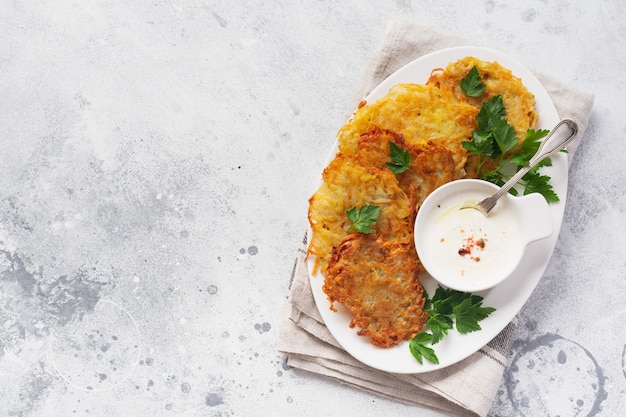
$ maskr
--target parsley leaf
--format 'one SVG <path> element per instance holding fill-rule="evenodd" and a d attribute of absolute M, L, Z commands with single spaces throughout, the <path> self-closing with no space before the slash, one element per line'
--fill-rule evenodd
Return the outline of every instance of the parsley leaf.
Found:
<path fill-rule="evenodd" d="M 438 344 L 449 331 L 455 328 L 461 335 L 482 329 L 478 323 L 488 317 L 496 309 L 482 306 L 483 297 L 475 294 L 448 289 L 439 285 L 431 299 L 425 292 L 424 295 L 425 299 L 424 310 L 429 316 L 426 323 L 431 333 L 424 331 L 419 333 L 409 341 L 409 347 L 412 354 L 421 365 L 424 359 L 435 364 L 440 363 L 433 349 L 426 346 Z"/>
<path fill-rule="evenodd" d="M 455 306 L 453 310 L 456 320 L 456 327 L 459 333 L 464 334 L 480 330 L 481 328 L 478 322 L 489 316 L 495 309 L 491 307 L 482 307 L 482 297 L 475 298 L 470 297 L 464 299 L 461 303 Z"/>
<path fill-rule="evenodd" d="M 427 321 L 427 323 L 432 333 L 432 339 L 431 344 L 436 344 L 443 339 L 444 336 L 448 334 L 448 330 L 452 329 L 454 324 L 453 320 L 447 315 L 440 314 L 434 313 L 436 314 L 431 315 Z"/>
<path fill-rule="evenodd" d="M 548 135 L 549 130 L 545 129 L 536 130 L 532 129 L 527 130 L 525 139 L 522 145 L 522 151 L 532 157 L 537 151 L 540 145 L 542 139 Z"/>
<path fill-rule="evenodd" d="M 471 140 L 462 142 L 462 147 L 478 156 L 477 172 L 479 178 L 501 186 L 511 177 L 508 173 L 519 169 L 527 165 L 536 152 L 542 140 L 549 132 L 548 130 L 539 130 L 529 129 L 520 145 L 514 127 L 505 120 L 506 110 L 502 101 L 502 96 L 496 95 L 483 103 L 477 117 L 477 128 L 472 134 Z M 539 174 L 538 169 L 543 166 L 551 166 L 551 159 L 545 158 L 526 175 L 519 182 L 524 194 L 539 192 L 549 203 L 558 202 L 559 198 L 549 181 L 549 177 Z M 483 172 L 483 165 L 490 159 L 496 161 L 496 166 L 490 170 Z M 510 193 L 515 195 L 519 194 L 517 188 L 511 188 Z"/>
<path fill-rule="evenodd" d="M 472 141 L 464 141 L 461 143 L 463 148 L 464 148 L 471 152 L 479 155 L 483 155 L 491 157 L 494 153 L 494 148 L 493 143 L 491 139 L 491 135 L 488 133 L 477 131 L 472 132 Z"/>
<path fill-rule="evenodd" d="M 425 332 L 421 332 L 409 341 L 409 348 L 412 354 L 419 363 L 423 365 L 423 358 L 430 362 L 434 364 L 438 364 L 439 362 L 437 357 L 433 349 L 426 345 L 431 344 L 432 336 L 430 333 Z"/>
<path fill-rule="evenodd" d="M 549 134 L 549 130 L 539 130 L 529 129 L 526 134 L 526 136 L 520 147 L 520 152 L 513 155 L 510 159 L 510 163 L 514 164 L 519 167 L 524 167 L 537 151 L 543 138 Z M 548 158 L 546 158 L 539 164 L 542 166 L 550 166 L 552 161 Z"/>
<path fill-rule="evenodd" d="M 490 98 L 490 99 L 483 103 L 477 115 L 478 129 L 481 132 L 488 132 L 494 128 L 494 124 L 500 119 L 504 118 L 506 110 L 503 104 L 501 95 L 497 95 Z"/>
<path fill-rule="evenodd" d="M 518 142 L 514 128 L 504 119 L 497 119 L 497 122 L 494 123 L 493 130 L 493 134 L 498 147 L 501 154 L 505 154 L 511 150 L 516 146 Z"/>
<path fill-rule="evenodd" d="M 381 207 L 374 205 L 364 205 L 358 209 L 354 207 L 346 211 L 346 215 L 352 224 L 351 227 L 358 232 L 367 234 L 372 233 L 371 225 L 372 227 L 375 223 L 381 211 Z"/>
<path fill-rule="evenodd" d="M 386 163 L 387 167 L 395 174 L 399 174 L 406 171 L 406 170 L 410 169 L 410 156 L 409 152 L 390 141 L 389 144 L 390 150 L 390 154 L 391 162 Z"/>
<path fill-rule="evenodd" d="M 482 83 L 482 80 L 476 66 L 474 66 L 465 77 L 461 80 L 460 85 L 461 89 L 470 97 L 478 97 L 482 95 L 486 89 L 486 85 Z"/>
<path fill-rule="evenodd" d="M 521 179 L 526 182 L 525 185 L 524 194 L 529 194 L 535 192 L 542 194 L 548 203 L 554 203 L 559 201 L 558 195 L 553 191 L 552 187 L 549 183 L 550 177 L 545 175 L 541 175 L 533 169 Z"/>

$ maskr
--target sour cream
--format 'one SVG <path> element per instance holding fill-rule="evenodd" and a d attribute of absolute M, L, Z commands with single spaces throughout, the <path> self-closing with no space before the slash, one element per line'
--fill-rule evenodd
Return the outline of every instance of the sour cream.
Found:
<path fill-rule="evenodd" d="M 492 287 L 508 277 L 515 269 L 521 260 L 528 244 L 532 241 L 547 237 L 552 233 L 552 224 L 549 209 L 543 197 L 537 194 L 523 197 L 503 196 L 488 217 L 473 209 L 460 209 L 467 201 L 479 201 L 493 194 L 499 188 L 491 183 L 478 180 L 458 180 L 445 185 L 431 194 L 419 209 L 415 225 L 415 240 L 417 252 L 421 262 L 430 275 L 445 286 L 462 291 L 479 291 Z"/>

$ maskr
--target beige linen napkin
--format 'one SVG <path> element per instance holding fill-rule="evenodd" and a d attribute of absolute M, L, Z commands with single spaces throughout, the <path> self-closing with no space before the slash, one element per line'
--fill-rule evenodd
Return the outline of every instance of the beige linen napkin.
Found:
<path fill-rule="evenodd" d="M 486 416 L 500 384 L 515 329 L 515 320 L 483 348 L 466 359 L 454 365 L 433 372 L 406 375 L 387 373 L 369 367 L 359 362 L 342 349 L 327 329 L 314 302 L 305 261 L 306 236 L 300 249 L 292 273 L 289 295 L 278 340 L 278 349 L 287 355 L 289 366 L 323 375 L 353 386 L 406 403 L 428 408 L 453 416 Z M 404 20 L 390 23 L 382 48 L 372 58 L 350 110 L 355 109 L 357 103 L 382 81 L 403 65 L 425 54 L 448 47 L 469 45 L 468 41 Z M 551 78 L 536 74 L 550 95 L 561 117 L 570 117 L 578 123 L 579 131 L 576 142 L 568 147 L 570 162 L 587 125 L 593 102 L 593 96 L 575 90 Z"/>

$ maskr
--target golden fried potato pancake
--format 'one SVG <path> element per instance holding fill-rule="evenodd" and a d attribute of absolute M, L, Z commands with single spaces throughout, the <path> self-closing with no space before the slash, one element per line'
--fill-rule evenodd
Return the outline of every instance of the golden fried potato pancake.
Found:
<path fill-rule="evenodd" d="M 372 344 L 384 348 L 392 347 L 402 341 L 410 338 L 421 331 L 428 316 L 423 310 L 424 302 L 423 289 L 419 280 L 419 272 L 417 258 L 413 245 L 397 242 L 391 242 L 373 234 L 353 234 L 345 237 L 333 250 L 325 279 L 323 288 L 330 302 L 330 309 L 336 311 L 333 302 L 338 302 L 354 315 L 349 327 L 359 327 L 358 335 L 369 336 Z"/>
<path fill-rule="evenodd" d="M 487 62 L 471 56 L 449 64 L 445 69 L 438 69 L 433 71 L 428 81 L 428 85 L 435 85 L 441 89 L 452 93 L 458 100 L 468 102 L 480 109 L 481 104 L 496 95 L 501 95 L 506 112 L 506 119 L 515 129 L 519 141 L 523 141 L 529 128 L 535 128 L 539 116 L 535 109 L 535 96 L 527 90 L 520 78 L 514 76 L 510 70 L 504 67 L 497 62 Z M 476 98 L 468 97 L 461 89 L 460 82 L 475 65 L 486 87 L 482 96 Z"/>
<path fill-rule="evenodd" d="M 401 188 L 406 191 L 411 190 L 415 202 L 418 208 L 428 195 L 438 187 L 453 180 L 455 176 L 455 164 L 451 151 L 443 147 L 436 145 L 432 145 L 426 148 L 416 149 L 408 149 L 411 156 L 411 160 L 410 169 L 402 173 L 397 175 Z"/>
<path fill-rule="evenodd" d="M 390 170 L 361 165 L 357 156 L 349 156 L 338 154 L 322 173 L 323 183 L 309 200 L 309 222 L 313 233 L 309 246 L 309 253 L 316 256 L 316 267 L 320 266 L 324 272 L 333 247 L 350 232 L 351 225 L 345 212 L 353 207 L 359 208 L 366 204 L 380 206 L 381 211 L 373 231 L 391 241 L 412 242 L 412 226 L 415 214 L 415 205 L 399 186 L 396 178 Z"/>
<path fill-rule="evenodd" d="M 461 142 L 469 139 L 476 126 L 475 116 L 479 112 L 476 107 L 464 101 L 458 100 L 451 91 L 441 89 L 434 85 L 408 84 L 399 84 L 392 87 L 386 95 L 373 103 L 365 104 L 357 110 L 347 124 L 342 127 L 338 134 L 340 153 L 353 154 L 357 152 L 361 135 L 371 130 L 374 126 L 400 134 L 404 137 L 407 144 L 424 148 L 434 145 L 447 149 L 451 152 L 455 165 L 454 178 L 461 178 L 465 174 L 463 170 L 468 152 L 462 147 Z"/>
<path fill-rule="evenodd" d="M 358 144 L 358 150 L 355 157 L 362 166 L 371 166 L 383 169 L 390 160 L 390 141 L 410 153 L 410 169 L 402 173 L 396 175 L 400 187 L 407 195 L 412 196 L 418 207 L 425 198 L 436 188 L 454 179 L 454 162 L 451 151 L 441 146 L 430 143 L 425 146 L 408 144 L 402 135 L 375 126 L 367 132 L 361 135 Z"/>
<path fill-rule="evenodd" d="M 392 142 L 404 148 L 409 147 L 401 134 L 388 130 L 379 128 L 378 126 L 372 126 L 369 130 L 361 134 L 358 140 L 354 155 L 356 161 L 363 166 L 370 166 L 383 169 L 386 168 L 386 163 L 390 161 L 390 148 L 389 143 Z"/>

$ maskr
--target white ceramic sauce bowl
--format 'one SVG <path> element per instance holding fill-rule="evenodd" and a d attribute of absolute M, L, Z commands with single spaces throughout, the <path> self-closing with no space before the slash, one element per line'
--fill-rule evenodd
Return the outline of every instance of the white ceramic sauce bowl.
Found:
<path fill-rule="evenodd" d="M 471 292 L 486 290 L 500 283 L 511 275 L 521 261 L 527 247 L 531 242 L 545 238 L 552 234 L 553 228 L 550 210 L 544 197 L 537 193 L 521 196 L 514 196 L 508 193 L 499 199 L 491 213 L 487 216 L 474 209 L 461 209 L 462 205 L 469 201 L 479 201 L 493 194 L 500 188 L 496 185 L 483 180 L 463 179 L 450 182 L 438 188 L 428 196 L 419 209 L 415 223 L 415 244 L 419 259 L 426 270 L 435 280 L 446 287 L 460 291 Z"/>

